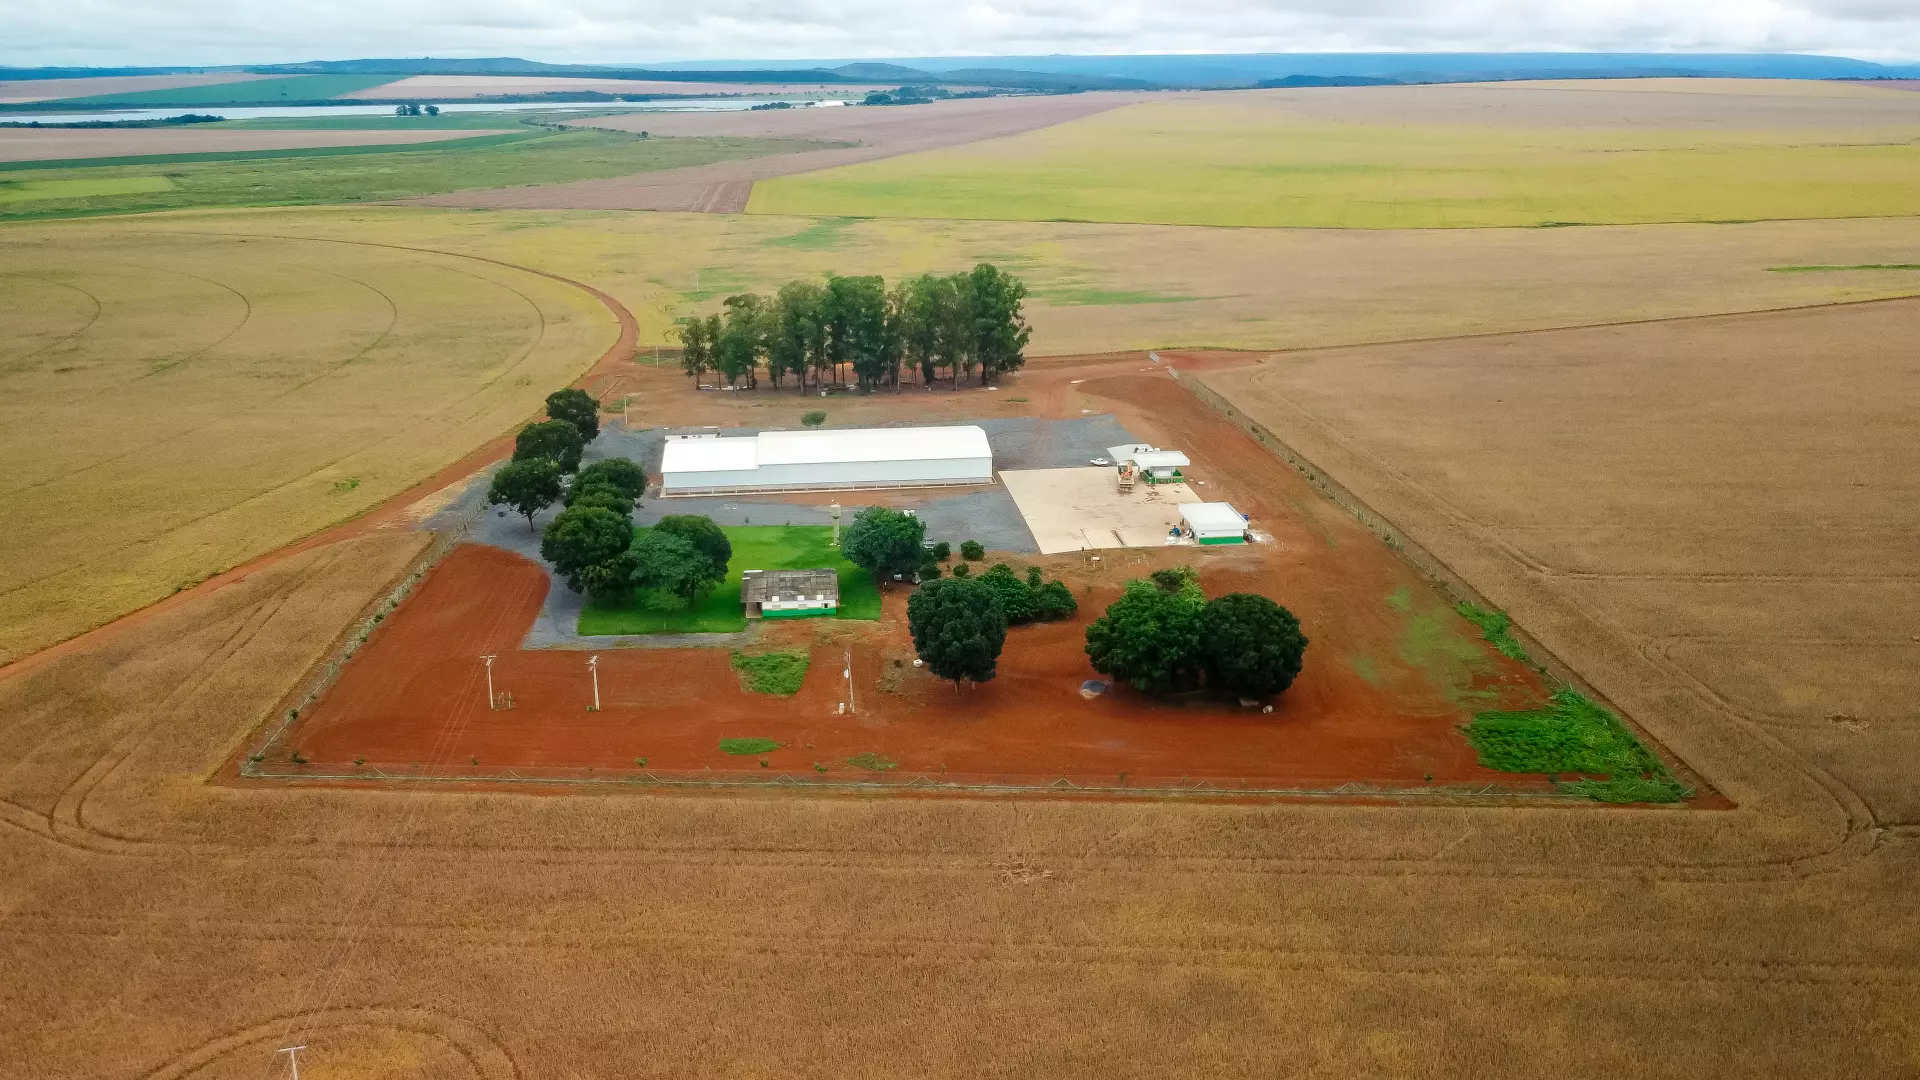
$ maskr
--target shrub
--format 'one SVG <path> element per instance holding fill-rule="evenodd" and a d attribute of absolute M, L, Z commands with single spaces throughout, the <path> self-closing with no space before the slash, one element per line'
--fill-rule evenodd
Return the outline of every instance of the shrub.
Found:
<path fill-rule="evenodd" d="M 779 749 L 783 745 L 771 739 L 761 738 L 724 738 L 718 741 L 721 752 L 734 756 L 759 756 Z"/>
<path fill-rule="evenodd" d="M 937 562 L 930 559 L 922 563 L 918 571 L 918 577 L 922 582 L 936 579 L 942 576 L 942 566 Z"/>
<path fill-rule="evenodd" d="M 970 566 L 965 563 L 961 563 L 952 567 L 951 573 L 954 578 L 967 578 L 971 572 Z"/>
<path fill-rule="evenodd" d="M 635 462 L 626 458 L 607 458 L 587 464 L 580 468 L 574 480 L 575 486 L 602 485 L 609 486 L 634 499 L 638 499 L 644 494 L 647 482 L 644 470 Z"/>
<path fill-rule="evenodd" d="M 814 411 L 808 413 L 803 416 L 802 421 L 803 426 L 811 428 L 821 426 L 826 422 L 827 414 L 823 411 Z"/>
<path fill-rule="evenodd" d="M 974 540 L 966 540 L 960 546 L 960 551 L 963 559 L 970 561 L 979 561 L 984 558 L 985 550 L 982 544 Z"/>
<path fill-rule="evenodd" d="M 940 541 L 935 543 L 931 549 L 931 554 L 934 559 L 941 562 L 947 561 L 951 555 L 951 545 L 946 541 Z"/>
<path fill-rule="evenodd" d="M 1077 613 L 1077 601 L 1069 587 L 1063 581 L 1053 580 L 1046 583 L 1033 592 L 1037 609 L 1036 616 L 1041 621 L 1053 621 L 1070 617 Z"/>
<path fill-rule="evenodd" d="M 805 649 L 751 654 L 734 651 L 730 659 L 731 666 L 739 675 L 742 688 L 750 692 L 786 697 L 791 696 L 800 690 L 810 665 L 810 653 Z"/>
<path fill-rule="evenodd" d="M 1008 564 L 997 564 L 980 576 L 979 581 L 991 588 L 999 601 L 1007 623 L 1012 626 L 1032 622 L 1038 615 L 1038 606 L 1031 586 L 1016 575 Z"/>

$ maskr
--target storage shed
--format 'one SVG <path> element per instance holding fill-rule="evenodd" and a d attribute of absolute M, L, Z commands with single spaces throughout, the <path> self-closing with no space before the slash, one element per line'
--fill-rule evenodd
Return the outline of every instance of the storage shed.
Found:
<path fill-rule="evenodd" d="M 837 615 L 839 586 L 837 572 L 829 568 L 818 569 L 746 570 L 742 572 L 741 593 L 744 610 L 748 618 L 786 618 Z"/>
<path fill-rule="evenodd" d="M 1123 466 L 1131 464 L 1137 469 L 1140 477 L 1150 484 L 1178 482 L 1184 478 L 1180 470 L 1192 464 L 1184 453 L 1172 450 L 1165 450 L 1145 444 L 1131 444 L 1108 448 L 1109 455 L 1116 465 Z"/>
<path fill-rule="evenodd" d="M 993 458 L 984 429 L 977 426 L 953 426 L 803 431 L 769 431 L 750 436 L 727 436 L 668 440 L 663 448 L 661 495 L 676 496 L 992 484 Z"/>
<path fill-rule="evenodd" d="M 1201 544 L 1233 544 L 1245 542 L 1248 525 L 1248 520 L 1227 502 L 1197 502 L 1184 504 L 1179 507 L 1184 531 Z"/>

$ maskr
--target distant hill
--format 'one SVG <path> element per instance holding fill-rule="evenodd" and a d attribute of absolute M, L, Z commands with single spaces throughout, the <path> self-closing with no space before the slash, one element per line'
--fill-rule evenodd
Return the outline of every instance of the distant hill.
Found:
<path fill-rule="evenodd" d="M 1283 78 L 1262 80 L 1255 84 L 1255 88 L 1268 89 L 1315 87 L 1393 85 L 1400 85 L 1402 80 L 1361 76 L 1337 76 L 1291 75 Z"/>

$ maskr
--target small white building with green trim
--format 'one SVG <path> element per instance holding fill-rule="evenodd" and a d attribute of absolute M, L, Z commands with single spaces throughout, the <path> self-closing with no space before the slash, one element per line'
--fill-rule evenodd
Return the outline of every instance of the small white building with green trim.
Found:
<path fill-rule="evenodd" d="M 741 582 L 741 594 L 745 615 L 749 618 L 793 618 L 831 616 L 837 615 L 839 587 L 838 574 L 833 568 L 806 569 L 743 570 Z"/>
<path fill-rule="evenodd" d="M 1115 464 L 1121 466 L 1132 464 L 1148 484 L 1176 483 L 1185 479 L 1181 470 L 1191 464 L 1189 458 L 1181 451 L 1160 449 L 1147 444 L 1129 444 L 1108 448 L 1108 454 Z"/>
<path fill-rule="evenodd" d="M 1249 526 L 1248 519 L 1226 502 L 1196 502 L 1179 505 L 1182 522 L 1182 531 L 1200 544 L 1209 545 L 1245 543 Z"/>

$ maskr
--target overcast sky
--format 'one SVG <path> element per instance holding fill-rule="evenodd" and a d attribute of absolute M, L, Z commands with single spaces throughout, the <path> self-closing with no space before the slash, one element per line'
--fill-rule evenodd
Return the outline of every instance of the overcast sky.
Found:
<path fill-rule="evenodd" d="M 365 0 L 0 0 L 0 63 L 15 65 L 237 64 L 365 57 L 510 55 L 552 62 L 627 62 L 737 58 L 869 57 L 997 54 L 1378 51 L 1723 51 L 1808 52 L 1907 62 L 1920 60 L 1920 0 L 1159 0 L 906 0 Z"/>

